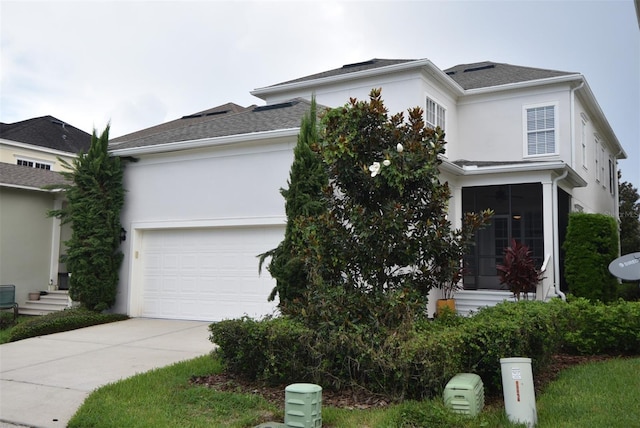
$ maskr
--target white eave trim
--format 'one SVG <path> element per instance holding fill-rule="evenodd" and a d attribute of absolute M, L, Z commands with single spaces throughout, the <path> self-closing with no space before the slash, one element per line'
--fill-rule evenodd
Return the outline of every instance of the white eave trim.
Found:
<path fill-rule="evenodd" d="M 543 162 L 519 163 L 487 166 L 467 165 L 462 167 L 449 162 L 442 162 L 441 167 L 448 172 L 461 176 L 485 175 L 490 174 L 499 174 L 518 173 L 534 171 L 568 171 L 568 175 L 567 180 L 576 187 L 583 187 L 587 186 L 587 182 L 565 163 L 561 161 Z"/>
<path fill-rule="evenodd" d="M 50 189 L 21 185 L 5 183 L 0 183 L 0 187 L 4 187 L 9 188 L 25 190 L 36 191 L 47 193 L 56 193 L 63 192 L 64 190 L 60 188 Z"/>
<path fill-rule="evenodd" d="M 578 80 L 581 81 L 585 81 L 584 76 L 578 73 L 579 74 L 574 74 L 552 77 L 543 79 L 531 80 L 500 85 L 465 90 L 463 95 L 474 95 L 521 89 L 529 87 L 534 87 L 547 85 L 557 83 L 570 83 Z"/>
<path fill-rule="evenodd" d="M 49 154 L 61 157 L 75 158 L 79 157 L 77 153 L 68 152 L 41 146 L 4 139 L 0 138 L 0 144 L 15 147 L 26 149 L 30 150 Z"/>
<path fill-rule="evenodd" d="M 217 146 L 221 146 L 234 144 L 242 142 L 251 142 L 279 138 L 297 136 L 299 133 L 300 127 L 275 130 L 232 135 L 228 136 L 174 142 L 161 144 L 118 149 L 117 145 L 108 151 L 115 156 L 130 156 L 171 152 L 194 149 Z"/>
<path fill-rule="evenodd" d="M 464 93 L 463 88 L 449 76 L 437 67 L 427 58 L 418 60 L 353 72 L 346 73 L 327 77 L 282 84 L 255 89 L 249 93 L 264 100 L 267 95 L 283 92 L 303 89 L 307 87 L 315 87 L 319 85 L 331 84 L 344 81 L 370 77 L 407 70 L 424 68 L 431 72 L 443 83 L 448 86 L 460 96 Z"/>

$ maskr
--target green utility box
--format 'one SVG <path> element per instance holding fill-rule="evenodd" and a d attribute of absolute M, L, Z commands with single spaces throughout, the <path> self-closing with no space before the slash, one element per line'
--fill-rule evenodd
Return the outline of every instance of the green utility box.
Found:
<path fill-rule="evenodd" d="M 484 405 L 484 390 L 482 380 L 477 374 L 467 373 L 460 373 L 453 377 L 447 384 L 444 391 L 443 396 L 445 406 L 457 413 L 468 415 L 474 417 L 480 413 Z"/>
<path fill-rule="evenodd" d="M 322 400 L 322 387 L 316 384 L 300 383 L 288 385 L 285 389 L 285 427 L 300 428 L 318 428 L 322 426 L 321 406 Z"/>

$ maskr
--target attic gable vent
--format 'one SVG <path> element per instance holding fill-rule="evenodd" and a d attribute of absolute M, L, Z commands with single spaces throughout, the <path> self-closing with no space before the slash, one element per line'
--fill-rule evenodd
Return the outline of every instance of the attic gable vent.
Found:
<path fill-rule="evenodd" d="M 221 110 L 223 111 L 218 111 L 206 113 L 204 113 L 189 115 L 182 116 L 181 119 L 187 119 L 203 117 L 212 116 L 222 115 L 230 112 L 230 110 Z"/>
<path fill-rule="evenodd" d="M 360 66 L 371 65 L 375 64 L 375 60 L 370 60 L 362 62 L 361 62 L 343 65 L 342 68 L 343 69 L 356 67 Z"/>
<path fill-rule="evenodd" d="M 254 112 L 258 112 L 278 109 L 291 107 L 299 103 L 299 101 L 290 101 L 288 102 L 259 106 L 253 109 L 252 111 Z"/>
<path fill-rule="evenodd" d="M 491 69 L 495 68 L 495 64 L 492 64 L 488 65 L 466 69 L 462 72 L 471 72 L 484 70 Z"/>

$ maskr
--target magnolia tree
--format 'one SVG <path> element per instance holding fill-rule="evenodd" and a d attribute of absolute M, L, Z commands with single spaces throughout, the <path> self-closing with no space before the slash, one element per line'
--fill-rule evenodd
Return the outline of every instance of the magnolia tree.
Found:
<path fill-rule="evenodd" d="M 426 128 L 421 108 L 409 109 L 406 121 L 403 113 L 389 116 L 381 98 L 381 90 L 372 90 L 368 103 L 352 99 L 346 106 L 328 111 L 324 116 L 318 148 L 326 169 L 328 184 L 325 190 L 326 210 L 319 215 L 297 219 L 305 249 L 301 255 L 305 264 L 309 283 L 306 292 L 304 315 L 319 321 L 337 320 L 342 323 L 369 321 L 394 324 L 426 315 L 427 296 L 430 290 L 448 283 L 460 277 L 462 258 L 475 230 L 487 221 L 492 213 L 465 214 L 463 229 L 453 229 L 447 215 L 450 192 L 448 185 L 440 181 L 438 168 L 445 146 L 443 130 Z"/>

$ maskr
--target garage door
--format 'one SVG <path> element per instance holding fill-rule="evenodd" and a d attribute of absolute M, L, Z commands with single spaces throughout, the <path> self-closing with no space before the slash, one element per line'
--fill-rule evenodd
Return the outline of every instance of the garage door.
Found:
<path fill-rule="evenodd" d="M 283 227 L 225 227 L 223 228 L 152 230 L 144 232 L 142 245 L 143 271 L 142 317 L 147 317 L 215 321 L 247 315 L 254 317 L 272 313 L 277 304 L 266 301 L 275 283 L 265 268 L 259 276 L 257 255 L 277 246 L 284 234 Z"/>

